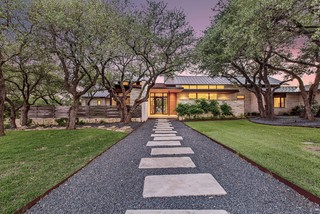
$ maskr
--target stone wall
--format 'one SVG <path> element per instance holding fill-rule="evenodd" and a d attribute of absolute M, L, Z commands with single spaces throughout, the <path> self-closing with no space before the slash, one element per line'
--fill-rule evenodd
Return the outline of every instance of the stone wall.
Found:
<path fill-rule="evenodd" d="M 80 121 L 84 121 L 87 124 L 95 124 L 103 122 L 104 123 L 115 123 L 120 122 L 120 118 L 79 118 Z M 58 124 L 54 118 L 32 118 L 32 125 L 49 126 L 59 125 Z M 143 122 L 141 118 L 132 118 L 132 122 Z M 19 119 L 17 119 L 16 122 L 17 126 L 20 127 L 21 127 L 20 123 L 21 124 Z"/>

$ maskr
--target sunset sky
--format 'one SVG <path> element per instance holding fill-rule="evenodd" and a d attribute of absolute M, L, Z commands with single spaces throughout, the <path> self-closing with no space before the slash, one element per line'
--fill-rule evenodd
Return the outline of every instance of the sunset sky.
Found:
<path fill-rule="evenodd" d="M 203 34 L 203 31 L 208 27 L 210 26 L 211 21 L 214 14 L 213 9 L 219 0 L 201 0 L 197 1 L 193 0 L 162 0 L 169 6 L 167 7 L 171 9 L 175 8 L 182 9 L 185 13 L 187 17 L 187 20 L 192 27 L 194 28 L 196 36 L 200 38 Z M 304 80 L 305 84 L 309 84 L 310 80 L 311 82 L 313 78 L 313 76 L 308 76 L 310 77 L 305 77 Z M 135 0 L 134 3 L 139 4 L 143 4 L 147 1 L 145 0 Z M 297 82 L 293 82 L 289 84 L 292 85 L 297 85 Z M 276 78 L 281 79 L 282 77 L 280 76 L 276 76 Z M 163 81 L 163 79 L 159 79 L 159 83 Z M 189 73 L 185 72 L 182 74 L 188 74 Z M 155 0 L 158 1 L 162 1 L 160 0 Z"/>

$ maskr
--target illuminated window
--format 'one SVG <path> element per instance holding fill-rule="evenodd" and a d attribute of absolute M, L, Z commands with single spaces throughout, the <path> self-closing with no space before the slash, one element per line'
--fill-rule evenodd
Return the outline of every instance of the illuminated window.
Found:
<path fill-rule="evenodd" d="M 209 89 L 217 89 L 217 86 L 215 85 L 209 85 Z"/>
<path fill-rule="evenodd" d="M 217 85 L 217 89 L 224 89 L 225 88 L 224 85 Z"/>
<path fill-rule="evenodd" d="M 197 89 L 197 85 L 191 85 L 190 84 L 189 89 Z"/>
<path fill-rule="evenodd" d="M 229 100 L 229 96 L 226 94 L 218 94 L 218 100 Z"/>
<path fill-rule="evenodd" d="M 243 95 L 237 95 L 237 100 L 244 100 L 245 98 L 245 96 Z"/>
<path fill-rule="evenodd" d="M 189 99 L 197 99 L 197 94 L 195 93 L 189 93 Z"/>
<path fill-rule="evenodd" d="M 285 97 L 274 97 L 274 107 L 277 108 L 285 108 Z"/>
<path fill-rule="evenodd" d="M 210 93 L 209 95 L 209 99 L 212 100 L 217 100 L 217 94 L 215 93 Z"/>
<path fill-rule="evenodd" d="M 129 82 L 123 82 L 124 87 L 125 86 L 129 85 Z"/>
<path fill-rule="evenodd" d="M 191 87 L 188 85 L 183 85 L 182 87 L 185 89 L 189 89 Z"/>
<path fill-rule="evenodd" d="M 197 98 L 200 99 L 209 99 L 209 94 L 207 93 L 198 93 Z"/>
<path fill-rule="evenodd" d="M 198 89 L 208 89 L 210 87 L 207 85 L 198 85 L 198 87 L 197 85 Z"/>
<path fill-rule="evenodd" d="M 97 105 L 100 106 L 101 104 L 101 100 L 97 100 Z"/>

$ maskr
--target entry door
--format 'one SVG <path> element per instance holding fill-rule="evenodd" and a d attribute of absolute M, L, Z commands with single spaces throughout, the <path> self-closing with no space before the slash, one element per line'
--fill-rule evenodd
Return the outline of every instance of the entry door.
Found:
<path fill-rule="evenodd" d="M 153 114 L 168 114 L 168 100 L 167 93 L 151 93 L 150 96 L 151 96 L 150 105 L 151 109 L 150 113 Z"/>

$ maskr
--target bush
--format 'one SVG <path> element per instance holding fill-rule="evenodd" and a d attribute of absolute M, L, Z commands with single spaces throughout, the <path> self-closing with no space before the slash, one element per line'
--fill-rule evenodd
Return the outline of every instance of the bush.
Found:
<path fill-rule="evenodd" d="M 193 116 L 196 117 L 196 116 L 204 113 L 204 109 L 203 111 L 198 105 L 191 105 L 188 111 L 188 115 L 189 117 Z"/>
<path fill-rule="evenodd" d="M 187 115 L 189 115 L 189 109 L 191 105 L 189 103 L 183 104 L 184 103 L 179 103 L 176 109 L 176 111 L 178 114 L 178 115 L 183 117 Z"/>
<path fill-rule="evenodd" d="M 220 105 L 220 109 L 221 109 L 223 117 L 224 116 L 232 116 L 233 114 L 231 106 L 230 106 L 226 103 L 222 103 L 224 104 Z"/>
<path fill-rule="evenodd" d="M 80 121 L 77 117 L 76 125 L 85 125 L 87 123 L 85 121 L 81 120 Z"/>
<path fill-rule="evenodd" d="M 33 120 L 29 118 L 27 120 L 26 126 L 31 126 L 33 122 Z"/>
<path fill-rule="evenodd" d="M 197 106 L 201 109 L 202 109 L 204 113 L 206 113 L 210 112 L 210 103 L 205 99 L 198 99 L 195 101 Z"/>
<path fill-rule="evenodd" d="M 60 119 L 55 119 L 55 121 L 58 125 L 59 126 L 66 126 L 68 119 L 69 118 L 58 118 Z"/>
<path fill-rule="evenodd" d="M 219 108 L 219 104 L 218 101 L 214 100 L 211 100 L 209 106 L 210 104 L 210 111 L 214 117 L 219 117 L 221 113 Z"/>
<path fill-rule="evenodd" d="M 303 113 L 304 109 L 304 107 L 300 105 L 299 106 L 295 106 L 294 109 L 293 107 L 290 113 L 290 115 L 295 116 L 299 116 Z"/>

